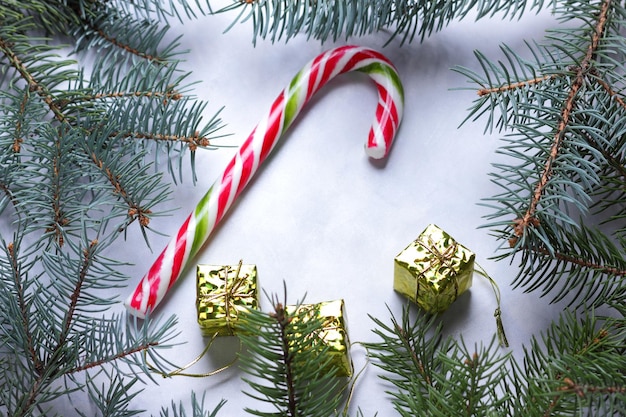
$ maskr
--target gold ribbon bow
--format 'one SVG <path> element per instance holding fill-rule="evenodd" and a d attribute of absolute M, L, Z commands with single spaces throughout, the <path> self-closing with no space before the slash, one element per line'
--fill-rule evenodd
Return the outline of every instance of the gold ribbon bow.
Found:
<path fill-rule="evenodd" d="M 232 324 L 231 310 L 236 310 L 237 307 L 235 301 L 239 298 L 250 296 L 249 292 L 240 292 L 242 288 L 246 283 L 248 275 L 241 276 L 242 259 L 240 260 L 234 278 L 229 281 L 229 277 L 231 270 L 231 266 L 225 266 L 218 271 L 218 278 L 220 273 L 224 272 L 223 278 L 224 282 L 224 287 L 222 291 L 214 291 L 209 294 L 203 294 L 198 297 L 203 302 L 209 304 L 223 299 L 224 303 L 226 325 L 231 332 L 233 331 Z"/>
<path fill-rule="evenodd" d="M 444 266 L 453 269 L 451 262 L 455 253 L 458 251 L 458 244 L 456 241 L 452 240 L 451 244 L 446 247 L 444 251 L 440 251 L 430 235 L 427 236 L 428 242 L 426 243 L 420 239 L 416 241 L 421 247 L 431 254 L 434 259 L 430 261 L 427 267 L 420 272 L 420 275 L 424 276 L 429 271 Z M 417 280 L 416 294 L 415 299 L 419 299 L 420 285 L 420 280 Z M 454 280 L 455 294 L 454 299 L 458 298 L 458 283 L 456 279 Z M 420 259 L 416 259 L 414 263 L 420 263 Z"/>

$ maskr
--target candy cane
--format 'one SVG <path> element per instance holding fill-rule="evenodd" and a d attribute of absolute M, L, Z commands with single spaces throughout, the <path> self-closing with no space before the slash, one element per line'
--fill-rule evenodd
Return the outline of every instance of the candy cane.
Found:
<path fill-rule="evenodd" d="M 398 75 L 392 64 L 380 53 L 363 47 L 343 46 L 329 51 L 317 57 L 301 70 L 274 102 L 269 112 L 259 123 L 226 167 L 220 179 L 214 183 L 152 266 L 125 303 L 130 313 L 142 319 L 157 306 L 178 278 L 188 261 L 196 254 L 279 140 L 311 97 L 330 80 L 340 74 L 351 71 L 359 71 L 368 74 L 377 85 L 379 97 L 375 118 L 365 146 L 366 153 L 371 157 L 377 159 L 383 158 L 388 152 L 401 120 L 403 108 L 403 89 Z"/>

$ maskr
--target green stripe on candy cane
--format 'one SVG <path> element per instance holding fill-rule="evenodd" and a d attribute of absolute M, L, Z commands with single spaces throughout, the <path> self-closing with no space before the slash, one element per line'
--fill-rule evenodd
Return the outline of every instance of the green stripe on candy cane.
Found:
<path fill-rule="evenodd" d="M 296 94 L 290 94 L 285 106 L 284 119 L 283 127 L 282 132 L 284 134 L 299 113 L 299 100 L 298 93 L 302 78 L 304 75 L 302 70 L 295 75 L 290 84 L 287 90 L 290 92 L 296 92 Z"/>
<path fill-rule="evenodd" d="M 358 69 L 357 71 L 365 73 L 371 76 L 374 74 L 379 74 L 382 76 L 387 78 L 392 81 L 394 85 L 396 90 L 402 94 L 402 100 L 404 100 L 404 94 L 403 90 L 402 83 L 396 71 L 390 69 L 389 65 L 383 65 L 379 63 L 373 63 L 369 65 Z"/>
<path fill-rule="evenodd" d="M 398 75 L 390 62 L 381 54 L 368 48 L 344 46 L 329 51 L 317 57 L 293 78 L 291 83 L 277 98 L 269 111 L 241 146 L 220 177 L 211 187 L 155 262 L 125 303 L 129 313 L 141 318 L 153 311 L 173 285 L 191 258 L 195 256 L 240 193 L 245 187 L 286 130 L 311 97 L 330 80 L 343 72 L 360 71 L 368 74 L 377 85 L 379 97 L 374 119 L 365 148 L 367 155 L 377 159 L 386 156 L 400 123 L 403 109 L 403 90 Z"/>
<path fill-rule="evenodd" d="M 197 220 L 191 252 L 191 258 L 197 254 L 204 242 L 203 236 L 206 236 L 209 232 L 209 221 L 207 208 L 214 188 L 212 186 L 197 205 L 194 214 Z"/>

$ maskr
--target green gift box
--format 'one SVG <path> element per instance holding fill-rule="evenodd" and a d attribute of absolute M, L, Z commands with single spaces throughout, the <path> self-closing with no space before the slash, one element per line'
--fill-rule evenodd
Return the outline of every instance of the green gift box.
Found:
<path fill-rule="evenodd" d="M 446 310 L 460 295 L 471 287 L 474 270 L 475 254 L 465 247 L 457 242 L 447 233 L 432 223 L 412 242 L 394 258 L 394 290 L 406 296 L 424 310 L 429 313 L 437 313 Z"/>
<path fill-rule="evenodd" d="M 205 336 L 222 336 L 235 334 L 235 327 L 239 312 L 246 308 L 258 308 L 258 295 L 257 270 L 256 265 L 197 265 L 197 295 L 196 302 L 198 322 Z"/>

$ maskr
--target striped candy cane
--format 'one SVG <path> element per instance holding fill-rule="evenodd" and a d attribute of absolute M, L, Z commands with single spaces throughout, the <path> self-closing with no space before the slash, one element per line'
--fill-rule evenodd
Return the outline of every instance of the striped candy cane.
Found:
<path fill-rule="evenodd" d="M 344 46 L 329 51 L 317 57 L 300 71 L 274 102 L 269 112 L 259 123 L 226 167 L 221 177 L 214 183 L 152 266 L 125 303 L 130 313 L 141 318 L 155 309 L 178 278 L 188 261 L 196 254 L 277 143 L 282 134 L 287 130 L 303 107 L 318 90 L 337 75 L 351 71 L 359 71 L 368 74 L 377 85 L 379 96 L 376 115 L 365 146 L 366 153 L 372 158 L 379 159 L 387 155 L 401 120 L 403 108 L 403 89 L 398 75 L 392 64 L 381 54 L 368 48 L 349 46 Z"/>

